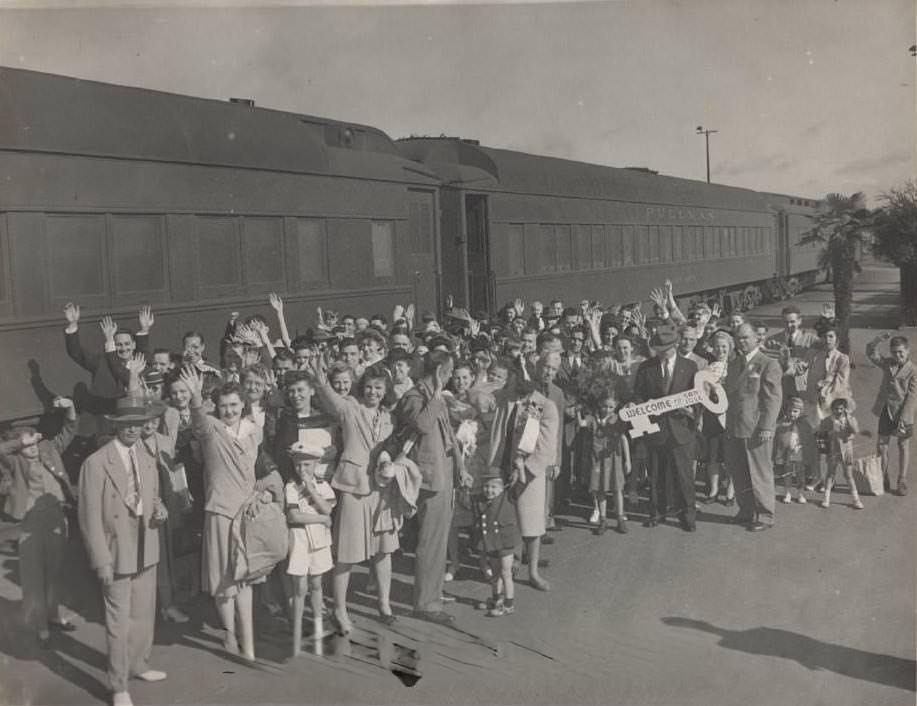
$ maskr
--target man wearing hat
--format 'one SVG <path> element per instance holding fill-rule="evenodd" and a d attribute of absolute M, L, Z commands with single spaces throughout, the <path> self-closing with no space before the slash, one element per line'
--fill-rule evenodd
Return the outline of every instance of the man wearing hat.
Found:
<path fill-rule="evenodd" d="M 128 680 L 133 677 L 146 681 L 159 681 L 166 678 L 166 673 L 150 668 L 148 662 L 153 642 L 156 595 L 156 567 L 159 561 L 159 526 L 165 521 L 167 514 L 160 499 L 158 470 L 153 459 L 138 446 L 144 424 L 162 413 L 162 404 L 145 397 L 132 396 L 118 399 L 114 413 L 105 416 L 115 430 L 115 437 L 86 460 L 81 468 L 79 482 L 79 523 L 90 562 L 102 585 L 104 603 L 108 653 L 108 674 L 113 694 L 113 706 L 130 706 L 132 702 L 128 690 Z"/>
<path fill-rule="evenodd" d="M 668 505 L 678 512 L 682 528 L 690 533 L 696 530 L 695 494 L 692 467 L 696 421 L 696 409 L 690 407 L 678 409 L 659 415 L 651 415 L 650 419 L 660 427 L 659 431 L 648 436 L 646 440 L 649 451 L 650 503 L 649 518 L 644 525 L 651 527 L 657 526 L 664 516 Z M 638 404 L 693 389 L 697 365 L 692 361 L 678 355 L 676 348 L 679 338 L 676 328 L 670 324 L 661 324 L 650 338 L 649 345 L 656 355 L 641 364 L 637 371 L 634 386 L 634 401 Z"/>

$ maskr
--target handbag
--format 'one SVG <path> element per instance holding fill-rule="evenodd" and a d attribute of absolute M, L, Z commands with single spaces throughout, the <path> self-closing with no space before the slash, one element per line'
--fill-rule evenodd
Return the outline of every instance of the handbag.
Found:
<path fill-rule="evenodd" d="M 857 489 L 860 494 L 880 496 L 884 494 L 883 476 L 880 457 L 874 454 L 866 457 L 857 459 L 855 462 L 853 472 L 853 479 Z"/>

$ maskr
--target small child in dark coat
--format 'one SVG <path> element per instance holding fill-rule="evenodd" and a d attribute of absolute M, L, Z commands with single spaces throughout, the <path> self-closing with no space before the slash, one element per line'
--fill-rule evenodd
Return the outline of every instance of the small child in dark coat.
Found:
<path fill-rule="evenodd" d="M 505 493 L 504 480 L 499 469 L 493 469 L 482 475 L 482 494 L 475 497 L 474 504 L 475 530 L 481 539 L 483 552 L 492 570 L 492 597 L 489 601 L 479 604 L 480 609 L 486 609 L 489 617 L 497 617 L 514 613 L 514 590 L 513 571 L 514 553 L 520 541 L 515 505 Z"/>

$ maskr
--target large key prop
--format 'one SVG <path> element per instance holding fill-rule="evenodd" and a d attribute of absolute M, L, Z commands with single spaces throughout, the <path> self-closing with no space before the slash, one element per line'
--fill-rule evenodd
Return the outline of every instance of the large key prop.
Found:
<path fill-rule="evenodd" d="M 629 433 L 633 439 L 660 431 L 660 427 L 649 419 L 650 415 L 654 416 L 695 405 L 700 404 L 714 414 L 721 414 L 726 411 L 728 404 L 726 393 L 719 381 L 718 372 L 704 369 L 697 372 L 694 377 L 694 388 L 689 390 L 621 409 L 619 415 L 621 419 L 631 423 L 632 427 Z M 711 393 L 715 394 L 715 400 L 711 397 Z"/>

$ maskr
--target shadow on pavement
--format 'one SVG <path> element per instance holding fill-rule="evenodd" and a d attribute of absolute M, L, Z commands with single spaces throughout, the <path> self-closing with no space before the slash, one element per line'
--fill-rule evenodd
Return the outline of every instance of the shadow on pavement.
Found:
<path fill-rule="evenodd" d="M 907 690 L 915 691 L 915 673 L 917 661 L 874 653 L 825 642 L 787 630 L 763 627 L 740 630 L 730 630 L 718 627 L 706 621 L 677 617 L 664 617 L 661 622 L 671 626 L 695 629 L 718 636 L 721 647 L 749 653 L 790 659 L 813 671 L 825 670 L 853 678 Z"/>

